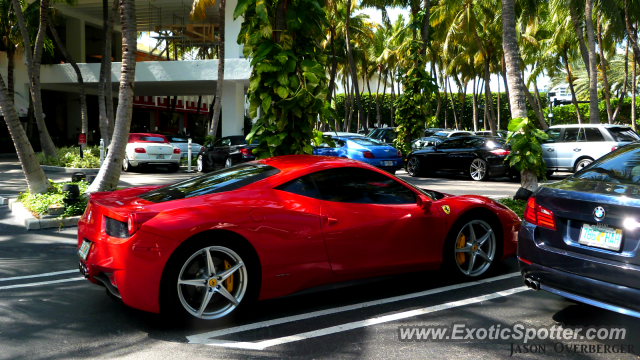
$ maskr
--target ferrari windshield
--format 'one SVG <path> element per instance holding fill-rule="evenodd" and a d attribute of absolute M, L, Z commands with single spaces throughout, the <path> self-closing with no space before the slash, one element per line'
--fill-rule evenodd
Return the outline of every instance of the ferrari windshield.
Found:
<path fill-rule="evenodd" d="M 150 191 L 139 195 L 140 198 L 156 203 L 164 202 L 174 200 L 235 190 L 278 173 L 279 170 L 271 166 L 258 163 L 246 163 L 206 174 L 201 176 Z"/>

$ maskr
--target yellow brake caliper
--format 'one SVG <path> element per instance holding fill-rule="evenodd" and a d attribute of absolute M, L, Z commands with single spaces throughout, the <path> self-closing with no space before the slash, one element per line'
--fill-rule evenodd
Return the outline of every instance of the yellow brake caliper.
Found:
<path fill-rule="evenodd" d="M 463 248 L 466 244 L 466 239 L 465 234 L 461 233 L 458 238 L 456 244 L 456 248 L 459 249 Z M 459 252 L 460 253 L 456 253 L 456 258 L 458 265 L 462 265 L 465 261 L 466 260 L 465 253 Z"/>
<path fill-rule="evenodd" d="M 224 284 L 228 292 L 231 292 L 233 289 L 233 279 L 234 275 L 232 274 L 225 280 L 225 284 Z M 224 260 L 225 270 L 231 268 L 231 264 L 228 261 Z"/>

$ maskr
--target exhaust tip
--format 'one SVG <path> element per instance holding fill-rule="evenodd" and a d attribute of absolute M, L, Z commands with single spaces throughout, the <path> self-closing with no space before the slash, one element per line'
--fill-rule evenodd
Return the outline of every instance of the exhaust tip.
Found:
<path fill-rule="evenodd" d="M 526 277 L 524 281 L 525 285 L 535 291 L 541 290 L 540 289 L 540 285 L 538 281 L 533 279 L 534 278 Z"/>

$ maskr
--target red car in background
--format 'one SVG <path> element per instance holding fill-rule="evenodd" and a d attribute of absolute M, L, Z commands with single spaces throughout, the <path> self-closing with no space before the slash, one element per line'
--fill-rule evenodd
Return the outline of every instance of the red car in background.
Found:
<path fill-rule="evenodd" d="M 514 255 L 520 220 L 517 215 L 503 205 L 482 196 L 452 196 L 416 188 L 385 172 L 358 161 L 333 157 L 294 155 L 249 162 L 206 174 L 168 186 L 149 186 L 93 194 L 79 223 L 78 238 L 81 271 L 90 282 L 105 286 L 108 292 L 131 307 L 151 312 L 176 312 L 204 319 L 221 318 L 251 300 L 280 297 L 319 285 L 390 274 L 445 268 L 448 273 L 468 277 L 479 277 L 501 259 Z"/>

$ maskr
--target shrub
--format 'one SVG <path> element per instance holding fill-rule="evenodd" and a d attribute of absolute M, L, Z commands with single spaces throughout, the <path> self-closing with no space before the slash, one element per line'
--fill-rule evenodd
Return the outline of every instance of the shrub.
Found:
<path fill-rule="evenodd" d="M 521 219 L 524 217 L 524 210 L 526 205 L 526 201 L 524 200 L 515 200 L 508 198 L 504 198 L 496 200 L 500 203 L 506 206 L 516 213 Z"/>
<path fill-rule="evenodd" d="M 38 160 L 41 165 L 47 165 L 74 168 L 100 168 L 100 151 L 98 146 L 88 146 L 83 152 L 83 158 L 80 158 L 79 149 L 78 147 L 66 147 L 58 148 L 58 157 L 47 157 L 41 152 L 36 154 Z"/>
<path fill-rule="evenodd" d="M 55 183 L 51 181 L 53 188 L 44 194 L 32 194 L 27 190 L 18 196 L 18 201 L 22 203 L 25 208 L 35 215 L 43 215 L 48 213 L 49 206 L 54 205 L 60 205 L 64 206 L 63 200 L 66 194 L 62 190 L 63 185 L 68 184 L 75 184 L 79 186 L 80 194 L 82 194 L 88 189 L 89 185 L 85 180 L 78 182 L 65 182 Z M 66 208 L 62 216 L 63 217 L 67 217 L 81 215 L 84 211 L 87 205 L 88 199 L 80 195 L 78 203 L 77 203 Z"/>

